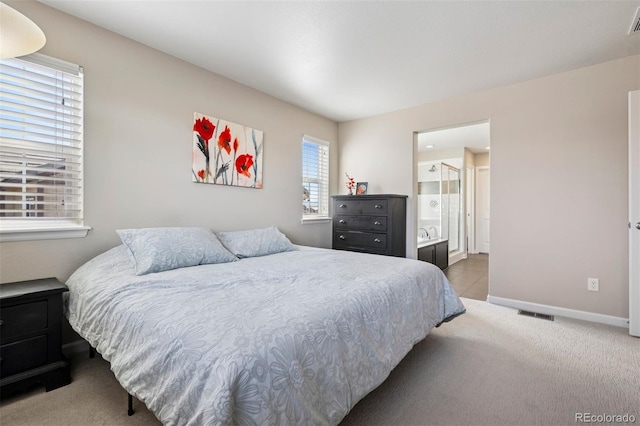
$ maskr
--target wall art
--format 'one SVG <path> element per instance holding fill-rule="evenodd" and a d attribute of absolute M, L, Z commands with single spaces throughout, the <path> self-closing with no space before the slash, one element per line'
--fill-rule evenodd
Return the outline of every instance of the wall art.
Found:
<path fill-rule="evenodd" d="M 194 113 L 193 134 L 192 182 L 256 188 L 262 188 L 262 170 L 263 132 L 243 125 L 198 113 Z"/>

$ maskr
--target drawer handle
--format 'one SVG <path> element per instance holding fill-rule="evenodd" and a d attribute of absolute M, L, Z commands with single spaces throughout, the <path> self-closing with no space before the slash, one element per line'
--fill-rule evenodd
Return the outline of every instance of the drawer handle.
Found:
<path fill-rule="evenodd" d="M 339 238 L 339 239 L 344 240 L 345 238 L 345 236 L 344 235 L 340 235 Z"/>
<path fill-rule="evenodd" d="M 374 242 L 379 243 L 381 242 L 381 240 L 377 238 L 376 239 L 375 237 Z"/>
<path fill-rule="evenodd" d="M 381 225 L 382 224 L 378 221 L 376 221 L 375 220 L 374 225 L 379 226 L 377 225 Z"/>
<path fill-rule="evenodd" d="M 341 208 L 345 208 L 348 207 L 344 204 L 340 204 L 339 207 Z"/>
<path fill-rule="evenodd" d="M 2 320 L 0 320 L 0 325 L 1 327 L 4 323 L 4 321 Z"/>
<path fill-rule="evenodd" d="M 376 204 L 374 207 L 374 208 L 379 209 L 383 208 L 382 207 L 382 205 Z"/>
<path fill-rule="evenodd" d="M 346 222 L 342 219 L 338 221 L 340 222 L 339 223 L 343 224 Z"/>

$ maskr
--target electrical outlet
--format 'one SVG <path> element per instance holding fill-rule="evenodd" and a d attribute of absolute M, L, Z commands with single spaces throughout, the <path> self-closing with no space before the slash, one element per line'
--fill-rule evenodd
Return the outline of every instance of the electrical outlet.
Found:
<path fill-rule="evenodd" d="M 587 288 L 589 291 L 593 291 L 598 292 L 599 290 L 599 279 L 597 278 L 588 278 Z"/>

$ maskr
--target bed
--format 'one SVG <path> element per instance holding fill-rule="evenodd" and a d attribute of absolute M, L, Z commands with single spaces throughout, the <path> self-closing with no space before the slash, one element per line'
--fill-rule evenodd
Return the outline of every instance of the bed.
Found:
<path fill-rule="evenodd" d="M 229 251 L 228 261 L 203 262 L 201 252 L 185 266 L 177 259 L 191 248 L 198 252 L 199 239 L 184 238 L 184 228 L 167 240 L 148 238 L 137 247 L 121 233 L 123 244 L 102 253 L 79 268 L 67 281 L 70 292 L 65 296 L 65 313 L 73 329 L 104 357 L 123 388 L 145 404 L 164 425 L 250 424 L 338 424 L 357 402 L 383 382 L 410 349 L 435 327 L 463 313 L 465 309 L 440 269 L 431 264 L 409 259 L 292 245 L 277 229 L 271 228 L 258 235 L 256 229 L 246 233 L 210 233 L 218 251 Z M 165 263 L 155 272 L 144 257 Z"/>

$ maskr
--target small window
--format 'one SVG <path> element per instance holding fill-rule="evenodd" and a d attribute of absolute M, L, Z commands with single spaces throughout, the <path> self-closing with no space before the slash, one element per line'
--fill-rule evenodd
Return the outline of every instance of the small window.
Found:
<path fill-rule="evenodd" d="M 329 219 L 329 142 L 324 141 L 310 136 L 304 135 L 302 143 L 302 179 L 303 221 L 323 219 L 324 220 Z"/>
<path fill-rule="evenodd" d="M 0 61 L 0 232 L 1 242 L 24 239 L 59 238 L 87 235 L 83 222 L 83 69 L 79 66 L 40 54 L 34 54 L 19 58 L 4 59 Z M 64 230 L 79 231 L 84 229 L 84 235 L 61 235 Z M 37 236 L 40 231 L 49 234 Z"/>

